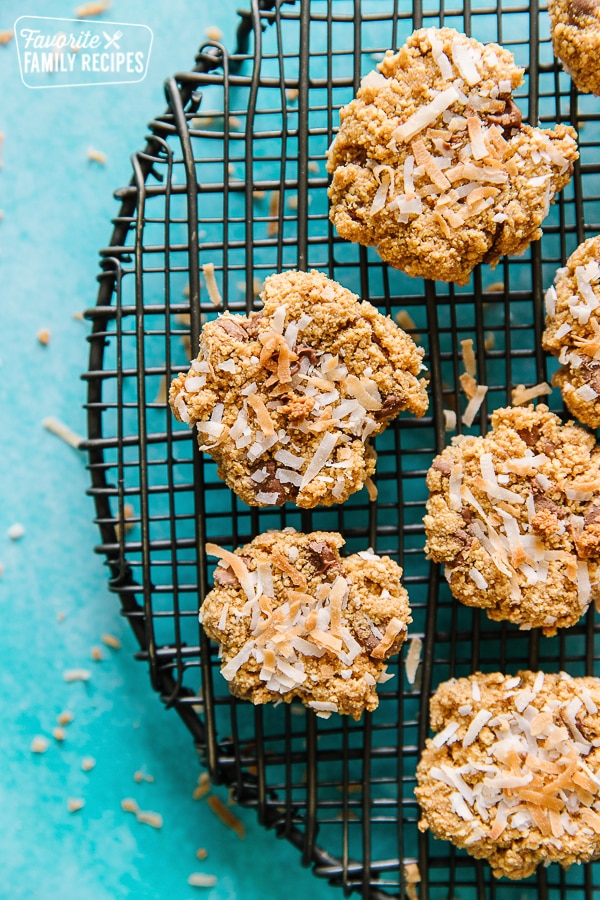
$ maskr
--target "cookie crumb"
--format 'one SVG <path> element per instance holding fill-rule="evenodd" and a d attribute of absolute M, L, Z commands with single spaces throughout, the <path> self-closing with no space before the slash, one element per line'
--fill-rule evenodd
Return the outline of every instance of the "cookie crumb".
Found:
<path fill-rule="evenodd" d="M 223 38 L 223 33 L 221 29 L 217 26 L 208 26 L 205 30 L 205 34 L 208 39 L 212 41 L 218 42 Z"/>
<path fill-rule="evenodd" d="M 91 673 L 89 670 L 82 668 L 77 668 L 73 669 L 68 669 L 63 672 L 63 679 L 65 682 L 88 681 L 91 677 Z"/>
<path fill-rule="evenodd" d="M 37 736 L 33 738 L 30 748 L 31 752 L 36 753 L 45 753 L 49 747 L 49 743 L 48 739 L 42 736 Z"/>
<path fill-rule="evenodd" d="M 84 771 L 91 771 L 96 765 L 96 759 L 91 756 L 84 756 L 81 761 L 81 769 Z"/>
<path fill-rule="evenodd" d="M 38 331 L 36 336 L 38 341 L 41 345 L 46 346 L 49 344 L 51 338 L 51 334 L 49 330 L 45 328 Z"/>
<path fill-rule="evenodd" d="M 76 812 L 82 809 L 85 805 L 85 800 L 82 798 L 68 798 L 67 803 L 68 812 L 72 813 Z"/>

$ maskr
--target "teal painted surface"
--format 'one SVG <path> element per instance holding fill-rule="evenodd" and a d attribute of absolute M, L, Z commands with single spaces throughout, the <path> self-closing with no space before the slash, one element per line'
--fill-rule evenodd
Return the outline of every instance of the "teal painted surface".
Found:
<path fill-rule="evenodd" d="M 107 245 L 116 208 L 111 191 L 130 180 L 130 154 L 143 145 L 146 122 L 164 108 L 163 80 L 173 72 L 189 68 L 207 25 L 219 25 L 232 46 L 237 0 L 190 4 L 180 0 L 150 4 L 137 0 L 115 0 L 106 19 L 150 25 L 155 35 L 148 77 L 141 84 L 35 91 L 21 85 L 14 42 L 0 49 L 0 129 L 5 135 L 0 185 L 0 347 L 1 461 L 0 561 L 5 569 L 0 585 L 2 727 L 0 733 L 0 898 L 103 900 L 123 897 L 180 900 L 201 896 L 216 900 L 278 900 L 283 897 L 324 898 L 338 895 L 300 867 L 297 851 L 260 829 L 252 812 L 237 810 L 248 831 L 244 843 L 215 819 L 209 809 L 191 797 L 200 770 L 191 739 L 175 712 L 165 712 L 150 688 L 145 665 L 134 660 L 135 644 L 106 585 L 107 573 L 93 548 L 97 540 L 84 457 L 43 429 L 41 419 L 52 414 L 85 434 L 85 386 L 78 377 L 87 367 L 87 326 L 71 315 L 95 303 L 98 248 Z M 75 3 L 4 1 L 0 7 L 0 30 L 10 27 L 20 15 L 72 16 Z M 154 830 L 120 809 L 127 796 L 164 817 L 163 829 Z M 57 715 L 66 708 L 75 714 L 61 745 L 51 737 Z M 217 875 L 217 887 L 197 890 L 187 885 L 187 877 L 196 870 Z M 66 684 L 62 671 L 82 667 L 91 670 L 90 682 Z M 104 168 L 86 160 L 89 145 L 108 154 Z M 50 739 L 46 754 L 32 754 L 30 744 L 37 734 Z M 119 636 L 123 649 L 116 651 L 100 644 L 105 631 Z M 25 536 L 12 542 L 5 532 L 15 521 L 24 524 Z M 85 799 L 84 809 L 72 814 L 66 810 L 69 796 Z M 39 328 L 49 328 L 52 341 L 43 348 L 35 338 Z M 133 773 L 143 767 L 155 782 L 136 784 Z M 89 773 L 80 770 L 83 756 L 94 756 L 97 764 Z M 89 650 L 102 645 L 103 661 L 93 662 Z M 194 853 L 206 847 L 209 859 L 199 862 Z"/>

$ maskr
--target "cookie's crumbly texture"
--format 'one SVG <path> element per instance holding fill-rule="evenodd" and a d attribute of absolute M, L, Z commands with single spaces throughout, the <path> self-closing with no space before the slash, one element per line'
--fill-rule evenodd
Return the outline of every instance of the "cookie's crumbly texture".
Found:
<path fill-rule="evenodd" d="M 487 859 L 495 876 L 522 879 L 532 874 L 540 863 L 558 862 L 564 867 L 598 858 L 600 850 L 600 680 L 524 671 L 514 677 L 479 673 L 442 684 L 431 699 L 431 726 L 438 734 L 427 742 L 416 771 L 418 786 L 415 791 L 423 815 L 418 827 L 467 850 L 473 857 Z"/>
<path fill-rule="evenodd" d="M 319 532 L 304 534 L 289 530 L 264 533 L 231 554 L 214 545 L 207 545 L 207 553 L 222 557 L 214 576 L 215 586 L 203 602 L 200 617 L 207 634 L 220 645 L 223 665 L 221 671 L 234 695 L 258 704 L 297 698 L 324 718 L 335 712 L 359 718 L 364 710 L 373 710 L 378 706 L 377 681 L 385 680 L 386 660 L 402 646 L 411 620 L 407 593 L 400 582 L 402 570 L 392 559 L 365 551 L 341 559 L 338 552 L 345 542 L 339 533 Z"/>
<path fill-rule="evenodd" d="M 546 326 L 542 341 L 544 348 L 556 355 L 563 366 L 553 375 L 553 384 L 560 387 L 565 404 L 571 413 L 584 423 L 593 428 L 600 428 L 600 324 L 598 312 L 600 308 L 600 236 L 584 241 L 568 259 L 565 267 L 558 270 L 555 280 L 555 286 L 551 286 L 546 293 Z"/>
<path fill-rule="evenodd" d="M 554 53 L 558 57 L 580 91 L 600 95 L 600 70 L 598 64 L 600 56 L 600 0 L 549 0 L 548 7 L 551 23 L 552 38 Z"/>
<path fill-rule="evenodd" d="M 475 264 L 485 262 L 495 265 L 503 254 L 521 254 L 532 241 L 541 238 L 541 227 L 555 194 L 568 183 L 577 154 L 574 129 L 561 125 L 550 131 L 524 125 L 511 93 L 522 83 L 523 70 L 515 66 L 512 53 L 495 44 L 484 45 L 449 28 L 417 30 L 395 56 L 390 50 L 378 68 L 363 79 L 356 98 L 340 111 L 341 126 L 328 155 L 328 170 L 334 174 L 330 190 L 330 217 L 342 238 L 375 248 L 383 260 L 411 275 L 465 284 Z"/>
<path fill-rule="evenodd" d="M 599 593 L 600 535 L 600 450 L 591 434 L 572 423 L 565 425 L 543 405 L 496 410 L 492 417 L 492 427 L 486 436 L 457 438 L 434 461 L 426 477 L 430 495 L 424 520 L 429 558 L 446 564 L 446 576 L 453 595 L 464 604 L 485 609 L 489 618 L 517 623 L 523 630 L 539 626 L 547 636 L 576 623 Z"/>
<path fill-rule="evenodd" d="M 291 501 L 304 508 L 344 502 L 374 471 L 376 458 L 369 439 L 382 432 L 401 409 L 422 416 L 428 404 L 424 381 L 418 378 L 424 353 L 405 332 L 372 306 L 321 273 L 315 271 L 278 274 L 265 280 L 263 310 L 248 317 L 225 314 L 203 325 L 199 355 L 187 373 L 181 374 L 171 383 L 170 406 L 178 420 L 197 425 L 199 447 L 218 461 L 218 474 L 248 505 L 271 506 Z"/>

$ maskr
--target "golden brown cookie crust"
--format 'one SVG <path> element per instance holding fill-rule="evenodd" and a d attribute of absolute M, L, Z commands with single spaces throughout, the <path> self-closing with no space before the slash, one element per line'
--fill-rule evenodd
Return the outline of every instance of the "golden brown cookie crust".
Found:
<path fill-rule="evenodd" d="M 298 699 L 325 718 L 334 712 L 359 718 L 363 712 L 378 707 L 377 682 L 385 680 L 386 662 L 403 645 L 411 618 L 407 592 L 401 584 L 402 569 L 390 558 L 367 551 L 341 558 L 338 552 L 345 542 L 337 532 L 300 533 L 289 529 L 261 534 L 250 543 L 229 554 L 214 545 L 207 545 L 207 553 L 222 557 L 215 571 L 215 585 L 202 604 L 201 620 L 206 633 L 221 646 L 223 674 L 233 695 L 257 704 Z"/>
<path fill-rule="evenodd" d="M 600 680 L 592 677 L 572 678 L 563 672 L 557 675 L 523 671 L 512 677 L 498 673 L 473 675 L 443 683 L 431 699 L 431 725 L 437 736 L 428 740 L 417 768 L 417 787 L 415 792 L 423 815 L 418 827 L 467 850 L 475 858 L 488 860 L 495 876 L 521 880 L 532 874 L 540 863 L 558 862 L 564 867 L 598 858 L 600 849 Z"/>
<path fill-rule="evenodd" d="M 600 323 L 598 311 L 600 307 L 600 237 L 593 237 L 581 243 L 566 262 L 566 266 L 558 270 L 554 284 L 546 293 L 546 328 L 542 338 L 543 347 L 557 356 L 563 366 L 553 375 L 553 384 L 560 387 L 565 404 L 571 413 L 583 423 L 593 428 L 600 428 Z"/>
<path fill-rule="evenodd" d="M 419 379 L 424 351 L 400 328 L 371 305 L 317 271 L 280 273 L 267 279 L 263 291 L 264 309 L 247 317 L 226 314 L 203 325 L 198 356 L 187 373 L 180 374 L 171 384 L 170 405 L 178 420 L 197 425 L 199 446 L 218 462 L 218 474 L 241 499 L 252 506 L 274 506 L 290 501 L 303 508 L 341 503 L 362 487 L 375 468 L 375 453 L 369 442 L 403 409 L 422 417 L 428 405 L 424 379 Z"/>
<path fill-rule="evenodd" d="M 577 154 L 574 129 L 559 124 L 553 131 L 524 126 L 511 94 L 522 82 L 523 70 L 515 66 L 512 53 L 495 44 L 484 45 L 449 28 L 417 30 L 395 56 L 390 50 L 376 71 L 364 77 L 356 98 L 340 112 L 340 129 L 329 152 L 328 169 L 334 175 L 329 191 L 331 220 L 343 238 L 376 248 L 383 261 L 412 275 L 465 284 L 476 263 L 496 264 L 502 255 L 523 253 L 531 241 L 541 238 L 541 226 L 556 193 L 568 183 Z"/>
<path fill-rule="evenodd" d="M 462 437 L 436 457 L 426 479 L 430 494 L 424 521 L 427 538 L 426 548 L 429 558 L 446 565 L 446 576 L 453 595 L 466 605 L 485 609 L 490 619 L 511 621 L 524 629 L 540 627 L 547 636 L 576 623 L 599 593 L 600 533 L 600 451 L 592 435 L 572 423 L 565 425 L 543 405 L 496 410 L 492 417 L 492 428 L 485 437 Z"/>
<path fill-rule="evenodd" d="M 598 65 L 600 54 L 600 0 L 549 0 L 548 7 L 551 23 L 552 38 L 554 53 L 558 57 L 580 91 L 600 95 L 600 71 Z"/>

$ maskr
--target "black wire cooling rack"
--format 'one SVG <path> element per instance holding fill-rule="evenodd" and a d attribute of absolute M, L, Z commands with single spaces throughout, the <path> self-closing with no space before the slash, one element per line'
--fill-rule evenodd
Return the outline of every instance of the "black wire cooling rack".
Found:
<path fill-rule="evenodd" d="M 490 410 L 508 403 L 515 384 L 535 384 L 551 375 L 539 341 L 543 327 L 543 290 L 578 242 L 600 230 L 600 100 L 578 95 L 553 59 L 546 11 L 536 3 L 470 3 L 463 7 L 384 0 L 255 0 L 241 15 L 235 54 L 213 40 L 201 46 L 194 69 L 166 81 L 167 111 L 152 121 L 145 149 L 134 155 L 131 184 L 115 193 L 120 205 L 109 247 L 103 251 L 97 306 L 86 313 L 92 323 L 87 403 L 91 484 L 110 582 L 135 633 L 154 688 L 166 706 L 175 708 L 189 729 L 213 780 L 231 786 L 239 803 L 255 808 L 260 822 L 294 844 L 317 875 L 362 898 L 414 897 L 405 865 L 419 864 L 421 900 L 593 898 L 595 891 L 592 865 L 565 872 L 554 866 L 519 884 L 494 881 L 486 864 L 418 832 L 414 772 L 428 729 L 428 699 L 440 681 L 477 670 L 566 669 L 573 675 L 594 674 L 599 654 L 593 610 L 579 625 L 552 639 L 489 622 L 482 612 L 455 604 L 439 571 L 423 559 L 425 475 L 434 453 L 446 444 L 443 407 L 461 409 L 459 340 L 475 339 L 478 379 L 490 388 L 474 430 L 486 430 Z M 580 132 L 581 159 L 572 182 L 552 208 L 541 239 L 523 257 L 503 261 L 495 271 L 479 266 L 465 288 L 411 279 L 381 263 L 372 251 L 340 241 L 328 223 L 326 152 L 339 122 L 338 109 L 352 98 L 361 80 L 388 48 L 398 48 L 415 27 L 442 24 L 509 47 L 528 72 L 518 100 L 527 122 L 572 122 Z M 239 312 L 258 308 L 257 286 L 268 274 L 290 268 L 318 268 L 393 316 L 405 309 L 414 322 L 415 339 L 425 345 L 431 378 L 431 413 L 420 421 L 403 416 L 377 440 L 379 497 L 370 503 L 364 490 L 338 509 L 248 509 L 217 479 L 215 463 L 198 452 L 193 435 L 171 417 L 164 389 L 194 354 L 202 321 L 216 313 L 201 282 L 200 266 L 213 262 L 226 309 Z M 390 666 L 396 678 L 380 690 L 380 708 L 357 723 L 338 716 L 325 721 L 297 706 L 255 707 L 231 698 L 219 673 L 216 652 L 198 626 L 198 605 L 212 582 L 204 548 L 207 539 L 234 548 L 265 529 L 287 527 L 340 530 L 350 552 L 370 546 L 399 560 L 413 607 L 412 635 L 424 640 L 417 682 L 410 686 L 398 661 Z"/>

